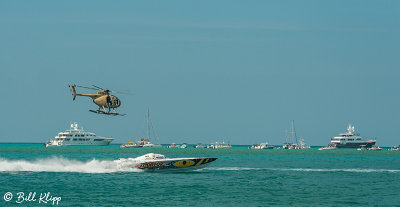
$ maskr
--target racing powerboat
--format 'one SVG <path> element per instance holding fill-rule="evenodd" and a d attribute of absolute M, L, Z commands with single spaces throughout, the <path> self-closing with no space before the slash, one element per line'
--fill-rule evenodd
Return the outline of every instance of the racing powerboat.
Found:
<path fill-rule="evenodd" d="M 194 158 L 168 158 L 164 155 L 152 153 L 147 154 L 143 155 L 136 158 L 121 158 L 115 161 L 119 168 L 136 168 L 144 170 L 165 170 L 172 169 L 179 170 L 177 169 L 188 170 L 192 170 L 204 168 L 217 159 L 217 158 L 196 157 Z"/>

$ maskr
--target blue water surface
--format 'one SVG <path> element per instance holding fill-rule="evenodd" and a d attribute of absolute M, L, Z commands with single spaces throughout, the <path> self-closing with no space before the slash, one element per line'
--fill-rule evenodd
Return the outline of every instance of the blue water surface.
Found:
<path fill-rule="evenodd" d="M 137 148 L 120 148 L 118 144 L 105 147 L 62 147 L 46 148 L 41 144 L 0 144 L 0 206 L 53 206 L 53 202 L 39 203 L 39 194 L 49 193 L 56 198 L 61 197 L 58 206 L 205 206 L 378 206 L 393 206 L 400 205 L 400 151 L 360 151 L 349 149 L 320 151 L 315 148 L 304 150 L 285 150 L 281 149 L 265 150 L 251 150 L 244 146 L 235 146 L 231 149 L 199 149 L 191 148 L 181 149 L 155 148 L 151 149 Z M 219 159 L 203 170 L 184 172 L 145 172 L 137 170 L 128 171 L 117 168 L 114 161 L 120 158 L 136 157 L 150 152 L 163 154 L 169 157 L 215 157 Z M 17 204 L 19 192 L 26 194 L 36 192 L 36 201 L 25 200 Z M 9 196 L 10 192 L 14 196 L 8 202 Z"/>

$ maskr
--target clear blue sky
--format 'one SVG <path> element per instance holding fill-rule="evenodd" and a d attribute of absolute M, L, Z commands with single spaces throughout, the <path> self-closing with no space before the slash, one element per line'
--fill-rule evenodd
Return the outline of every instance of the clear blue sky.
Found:
<path fill-rule="evenodd" d="M 288 128 L 291 119 L 295 120 L 297 133 L 312 145 L 327 145 L 333 136 L 345 131 L 348 123 L 354 124 L 363 137 L 376 137 L 380 146 L 400 145 L 399 127 L 400 123 L 399 70 L 400 50 L 400 1 L 348 1 L 233 1 L 0 1 L 0 84 L 2 91 L 2 111 L 0 121 L 0 142 L 43 142 L 53 137 L 60 131 L 69 128 L 69 123 L 76 120 L 88 130 L 103 136 L 112 136 L 119 143 L 135 140 L 145 134 L 145 112 L 148 107 L 152 113 L 152 118 L 162 143 L 207 143 L 224 140 L 233 144 L 252 144 L 267 140 L 273 144 L 282 144 L 284 140 L 284 130 Z M 126 113 L 126 117 L 112 117 L 97 115 L 87 111 L 96 107 L 89 98 L 79 96 L 74 103 L 68 88 L 68 82 L 89 86 L 93 84 L 106 88 L 133 91 L 136 96 L 118 95 L 122 102 L 119 112 Z"/>

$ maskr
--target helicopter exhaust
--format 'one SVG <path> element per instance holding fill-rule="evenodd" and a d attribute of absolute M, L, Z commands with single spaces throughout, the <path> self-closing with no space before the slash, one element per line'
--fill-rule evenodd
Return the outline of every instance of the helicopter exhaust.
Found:
<path fill-rule="evenodd" d="M 72 88 L 73 95 L 72 93 L 73 96 L 73 100 L 75 100 L 76 96 L 76 90 L 75 89 L 76 85 L 67 85 Z"/>

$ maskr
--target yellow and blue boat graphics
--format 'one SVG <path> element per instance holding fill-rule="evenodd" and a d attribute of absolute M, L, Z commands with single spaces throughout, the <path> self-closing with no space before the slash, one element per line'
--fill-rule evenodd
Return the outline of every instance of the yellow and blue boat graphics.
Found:
<path fill-rule="evenodd" d="M 152 170 L 173 169 L 197 169 L 202 168 L 207 166 L 212 162 L 213 162 L 218 159 L 216 158 L 167 158 L 163 155 L 150 153 L 145 155 L 144 155 L 135 159 L 136 163 L 135 167 L 140 169 L 147 170 Z"/>

